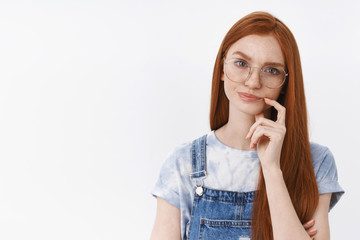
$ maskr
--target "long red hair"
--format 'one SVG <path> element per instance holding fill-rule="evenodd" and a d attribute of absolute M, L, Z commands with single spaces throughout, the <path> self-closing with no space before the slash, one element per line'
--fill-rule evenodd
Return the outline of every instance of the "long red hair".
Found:
<path fill-rule="evenodd" d="M 285 59 L 286 69 L 289 75 L 283 88 L 283 92 L 277 101 L 286 108 L 286 135 L 283 144 L 281 155 L 280 164 L 283 175 L 288 191 L 297 214 L 301 222 L 304 223 L 312 217 L 318 204 L 319 196 L 315 175 L 313 170 L 308 133 L 307 120 L 307 114 L 300 57 L 296 41 L 293 35 L 284 23 L 270 14 L 265 12 L 254 12 L 237 21 L 228 32 L 223 40 L 216 58 L 213 75 L 212 84 L 210 116 L 210 124 L 211 130 L 215 130 L 227 123 L 229 115 L 229 102 L 224 91 L 224 82 L 220 80 L 223 71 L 224 57 L 233 43 L 245 36 L 252 34 L 271 34 L 276 38 L 280 45 Z M 252 239 L 273 239 L 272 227 L 264 179 L 260 166 L 259 182 L 252 211 Z M 276 120 L 276 111 L 272 109 L 271 119 Z"/>

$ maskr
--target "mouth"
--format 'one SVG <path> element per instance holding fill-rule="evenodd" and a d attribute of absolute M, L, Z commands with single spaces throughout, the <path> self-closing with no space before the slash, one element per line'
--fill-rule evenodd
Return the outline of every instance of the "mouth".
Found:
<path fill-rule="evenodd" d="M 243 92 L 238 92 L 239 97 L 243 100 L 247 102 L 254 102 L 262 100 L 264 98 L 261 98 L 255 95 Z"/>

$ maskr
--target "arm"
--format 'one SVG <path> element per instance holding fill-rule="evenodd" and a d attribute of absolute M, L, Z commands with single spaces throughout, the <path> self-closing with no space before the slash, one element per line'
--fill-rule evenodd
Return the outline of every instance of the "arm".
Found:
<path fill-rule="evenodd" d="M 317 208 L 313 216 L 315 223 L 314 228 L 318 229 L 317 233 L 316 234 L 316 240 L 326 240 L 330 239 L 330 232 L 328 216 L 330 202 L 332 193 L 328 193 L 324 194 L 320 194 L 319 199 L 319 203 Z"/>
<path fill-rule="evenodd" d="M 163 199 L 159 197 L 157 199 L 157 210 L 155 222 L 151 236 L 150 240 L 177 240 L 181 239 L 180 226 L 180 210 Z"/>
<path fill-rule="evenodd" d="M 306 232 L 297 215 L 288 192 L 280 167 L 280 162 L 281 150 L 286 131 L 285 123 L 286 109 L 274 100 L 264 98 L 265 103 L 274 107 L 278 112 L 277 118 L 276 122 L 265 118 L 262 113 L 256 115 L 256 121 L 250 129 L 246 138 L 251 138 L 251 142 L 250 147 L 254 149 L 257 145 L 257 150 L 264 176 L 273 230 L 274 240 L 281 240 L 298 239 L 300 240 L 311 239 L 310 235 L 314 235 Z M 316 240 L 329 239 L 328 213 L 330 198 L 328 195 L 322 195 L 313 218 L 315 221 L 315 228 L 319 231 L 316 235 Z"/>
<path fill-rule="evenodd" d="M 268 169 L 264 171 L 264 175 L 269 205 L 273 228 L 274 239 L 278 240 L 283 239 L 311 239 L 298 218 L 293 206 L 280 170 L 276 169 Z M 316 236 L 316 240 L 323 240 L 330 239 L 330 233 L 328 219 L 328 212 L 331 194 L 320 194 L 319 203 L 313 217 L 315 221 L 314 227 L 317 231 Z"/>

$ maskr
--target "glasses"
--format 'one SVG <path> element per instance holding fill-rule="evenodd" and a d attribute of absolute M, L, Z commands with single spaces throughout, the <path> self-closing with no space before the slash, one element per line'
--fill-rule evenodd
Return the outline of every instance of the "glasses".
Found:
<path fill-rule="evenodd" d="M 231 81 L 239 83 L 243 82 L 248 80 L 251 74 L 253 68 L 260 68 L 258 67 L 253 67 L 248 65 L 245 61 L 238 59 L 232 59 L 225 62 L 224 67 L 224 71 L 226 75 Z M 260 69 L 260 79 L 263 85 L 269 88 L 274 89 L 281 87 L 284 83 L 288 75 L 282 67 L 278 66 L 269 65 L 264 67 Z"/>

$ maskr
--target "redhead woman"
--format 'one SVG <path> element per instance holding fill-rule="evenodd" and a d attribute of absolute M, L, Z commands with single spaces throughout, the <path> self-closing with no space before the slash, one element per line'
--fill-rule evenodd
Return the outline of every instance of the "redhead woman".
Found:
<path fill-rule="evenodd" d="M 168 156 L 161 170 L 159 178 L 152 193 L 157 199 L 157 213 L 151 239 L 204 239 L 208 240 L 231 239 L 241 240 L 250 239 L 273 239 L 278 240 L 301 239 L 310 239 L 323 240 L 330 239 L 328 213 L 339 200 L 344 192 L 338 182 L 336 165 L 332 153 L 327 147 L 309 141 L 307 122 L 307 114 L 300 57 L 295 38 L 283 22 L 266 12 L 254 12 L 237 21 L 226 35 L 220 47 L 215 63 L 212 82 L 210 121 L 211 131 L 198 138 L 176 147 Z"/>

